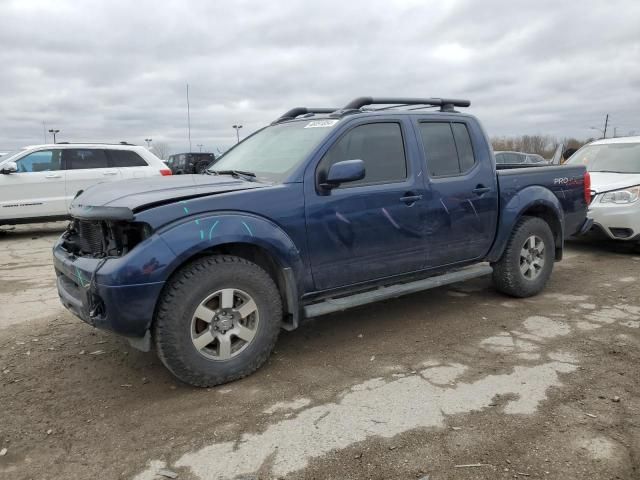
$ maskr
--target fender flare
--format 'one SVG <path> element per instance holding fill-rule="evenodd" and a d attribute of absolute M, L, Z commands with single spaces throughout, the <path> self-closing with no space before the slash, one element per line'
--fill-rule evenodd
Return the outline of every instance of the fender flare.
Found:
<path fill-rule="evenodd" d="M 564 211 L 558 198 L 546 187 L 535 185 L 524 188 L 516 194 L 501 208 L 499 222 L 496 233 L 496 239 L 486 259 L 490 262 L 495 262 L 500 259 L 506 247 L 508 241 L 517 222 L 525 215 L 537 216 L 553 223 L 551 227 L 556 241 L 556 260 L 561 260 L 564 243 Z"/>
<path fill-rule="evenodd" d="M 286 308 L 292 316 L 292 322 L 282 325 L 286 329 L 297 328 L 300 317 L 300 293 L 297 286 L 303 284 L 304 268 L 301 252 L 290 237 L 278 225 L 263 217 L 248 213 L 226 212 L 205 213 L 184 218 L 163 227 L 156 232 L 175 256 L 164 269 L 165 280 L 169 278 L 178 268 L 191 259 L 207 251 L 229 244 L 240 244 L 257 247 L 269 254 L 281 270 L 284 286 L 283 295 L 287 304 Z"/>

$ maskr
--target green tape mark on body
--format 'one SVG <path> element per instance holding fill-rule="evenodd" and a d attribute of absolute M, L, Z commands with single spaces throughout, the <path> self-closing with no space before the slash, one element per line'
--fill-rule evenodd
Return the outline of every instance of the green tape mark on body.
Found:
<path fill-rule="evenodd" d="M 243 224 L 245 228 L 249 233 L 252 237 L 253 235 L 253 233 L 249 226 L 244 221 L 240 222 Z"/>
<path fill-rule="evenodd" d="M 82 275 L 82 272 L 77 268 L 79 267 L 75 267 L 76 278 L 80 284 L 80 286 L 84 288 L 85 286 L 85 280 Z"/>
<path fill-rule="evenodd" d="M 216 220 L 212 226 L 211 227 L 209 231 L 209 240 L 213 239 L 212 238 L 212 235 L 214 230 L 217 226 L 219 224 L 219 220 Z"/>

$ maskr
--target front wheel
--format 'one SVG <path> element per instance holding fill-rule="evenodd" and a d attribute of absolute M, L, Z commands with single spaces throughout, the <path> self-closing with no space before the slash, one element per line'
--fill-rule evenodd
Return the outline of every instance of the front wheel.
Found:
<path fill-rule="evenodd" d="M 552 272 L 555 258 L 555 244 L 552 232 L 548 224 L 544 220 L 534 217 L 523 217 L 516 225 L 500 260 L 493 264 L 493 281 L 496 288 L 503 293 L 516 297 L 528 297 L 538 294 L 545 286 Z"/>
<path fill-rule="evenodd" d="M 279 292 L 272 278 L 259 266 L 239 257 L 216 255 L 199 259 L 187 265 L 177 272 L 165 288 L 161 297 L 154 325 L 154 337 L 159 357 L 165 366 L 179 379 L 194 386 L 209 387 L 241 378 L 257 370 L 267 360 L 276 342 L 282 321 L 282 306 Z"/>

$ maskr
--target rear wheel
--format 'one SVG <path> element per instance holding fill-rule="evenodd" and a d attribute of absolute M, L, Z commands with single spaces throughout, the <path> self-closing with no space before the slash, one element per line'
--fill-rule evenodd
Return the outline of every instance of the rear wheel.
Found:
<path fill-rule="evenodd" d="M 241 378 L 253 372 L 265 362 L 274 347 L 280 328 L 282 317 L 282 308 L 279 292 L 271 277 L 260 267 L 239 257 L 218 255 L 202 258 L 182 268 L 172 279 L 165 289 L 160 302 L 154 325 L 154 337 L 159 357 L 166 367 L 179 379 L 194 386 L 209 387 Z"/>
<path fill-rule="evenodd" d="M 535 295 L 544 288 L 552 272 L 555 255 L 555 244 L 552 232 L 548 224 L 544 220 L 534 217 L 524 217 L 516 225 L 500 260 L 494 264 L 493 280 L 497 289 L 506 294 L 516 297 L 527 297 Z"/>

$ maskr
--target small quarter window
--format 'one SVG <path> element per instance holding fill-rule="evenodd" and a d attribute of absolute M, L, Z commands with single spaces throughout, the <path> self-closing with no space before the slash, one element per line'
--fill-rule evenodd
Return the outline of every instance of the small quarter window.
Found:
<path fill-rule="evenodd" d="M 111 159 L 112 166 L 120 168 L 123 167 L 133 167 L 148 166 L 145 160 L 141 158 L 138 154 L 132 151 L 126 150 L 110 150 L 109 155 Z"/>

